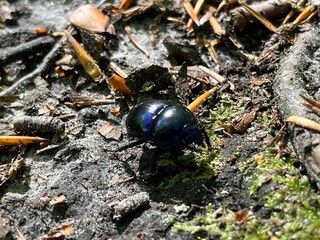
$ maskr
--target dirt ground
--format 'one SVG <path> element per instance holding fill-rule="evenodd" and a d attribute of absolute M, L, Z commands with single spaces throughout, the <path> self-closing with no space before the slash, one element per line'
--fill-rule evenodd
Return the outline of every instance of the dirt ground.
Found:
<path fill-rule="evenodd" d="M 71 28 L 67 14 L 88 1 L 23 1 L 4 1 L 0 3 L 0 23 L 4 25 L 0 30 L 0 136 L 25 135 L 49 139 L 49 145 L 35 144 L 0 147 L 0 239 L 244 239 L 318 239 L 320 200 L 318 193 L 320 166 L 319 133 L 284 122 L 288 116 L 301 116 L 319 122 L 319 116 L 304 106 L 300 93 L 319 102 L 319 52 L 320 46 L 318 16 L 291 30 L 279 29 L 276 35 L 259 23 L 250 24 L 242 31 L 235 31 L 239 43 L 243 43 L 243 49 L 238 48 L 231 34 L 225 38 L 213 33 L 209 22 L 194 27 L 194 32 L 187 34 L 185 23 L 189 18 L 181 1 L 148 2 L 136 1 L 132 5 L 149 7 L 131 17 L 109 12 L 120 2 L 90 1 L 110 14 L 115 33 L 95 33 L 74 27 L 71 32 L 95 60 L 105 76 L 98 81 L 93 81 L 76 58 L 71 44 L 59 33 Z M 130 108 L 145 99 L 169 99 L 187 106 L 200 95 L 215 86 L 218 90 L 194 112 L 210 137 L 212 148 L 202 147 L 199 151 L 184 149 L 179 154 L 168 151 L 157 151 L 155 147 L 147 143 L 120 151 L 111 151 L 130 142 L 126 133 L 125 120 Z M 115 72 L 114 64 L 118 66 L 128 75 L 124 80 L 131 91 L 131 95 L 122 94 L 110 87 L 108 80 Z M 220 38 L 222 43 L 214 46 L 219 62 L 213 61 L 206 39 Z M 200 65 L 219 73 L 224 79 L 221 83 L 199 69 Z M 149 53 L 144 53 L 133 44 L 125 30 L 129 25 L 133 36 Z M 72 65 L 56 61 L 71 54 L 76 63 Z M 157 161 L 156 173 L 150 170 L 150 158 Z M 46 28 L 49 33 L 39 34 L 34 30 Z M 228 14 L 222 24 L 228 24 Z"/>

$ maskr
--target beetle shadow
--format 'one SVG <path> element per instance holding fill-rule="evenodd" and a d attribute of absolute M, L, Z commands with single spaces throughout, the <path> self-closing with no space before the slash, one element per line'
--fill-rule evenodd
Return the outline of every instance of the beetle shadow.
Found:
<path fill-rule="evenodd" d="M 120 220 L 115 222 L 120 233 L 125 232 L 128 227 L 136 219 L 144 221 L 150 221 L 155 215 L 155 210 L 153 206 L 171 204 L 185 204 L 191 206 L 202 206 L 212 201 L 212 192 L 207 189 L 213 189 L 215 179 L 213 176 L 207 177 L 209 168 L 205 170 L 204 166 L 196 162 L 197 155 L 194 151 L 177 149 L 171 151 L 158 149 L 147 143 L 145 145 L 129 149 L 122 156 L 127 159 L 121 161 L 126 172 L 130 175 L 136 177 L 136 182 L 140 185 L 141 189 L 149 194 L 150 200 L 154 204 L 140 207 Z M 155 164 L 156 171 L 152 170 L 153 166 L 149 164 Z M 194 213 L 192 211 L 189 216 Z"/>
<path fill-rule="evenodd" d="M 208 162 L 210 160 L 200 160 L 195 149 L 187 149 L 182 146 L 172 149 L 160 149 L 155 147 L 148 143 L 144 143 L 138 147 L 126 148 L 125 154 L 118 158 L 122 163 L 125 170 L 130 176 L 134 176 L 138 182 L 140 182 L 144 190 L 148 192 L 153 201 L 171 204 L 175 204 L 179 202 L 187 204 L 202 204 L 211 200 L 211 193 L 208 193 L 208 189 L 214 189 L 216 176 L 212 168 Z M 117 155 L 117 151 L 110 151 Z M 214 157 L 215 156 L 211 156 L 207 159 Z"/>
<path fill-rule="evenodd" d="M 197 161 L 197 157 L 195 152 L 190 150 L 172 149 L 170 151 L 158 149 L 145 149 L 144 150 L 139 161 L 139 179 L 145 184 L 146 190 L 149 194 L 151 199 L 156 202 L 175 204 L 179 202 L 187 204 L 202 204 L 210 201 L 211 197 L 209 197 L 208 190 L 214 188 L 216 177 L 213 170 L 205 161 L 201 162 Z"/>

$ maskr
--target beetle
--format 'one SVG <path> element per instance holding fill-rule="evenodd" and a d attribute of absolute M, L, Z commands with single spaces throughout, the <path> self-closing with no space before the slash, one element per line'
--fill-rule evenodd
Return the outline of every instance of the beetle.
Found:
<path fill-rule="evenodd" d="M 194 114 L 186 107 L 173 101 L 152 99 L 142 102 L 131 109 L 126 119 L 127 136 L 137 139 L 136 141 L 132 142 L 125 146 L 119 148 L 118 150 L 121 150 L 149 141 L 158 148 L 163 149 L 171 149 L 183 145 L 193 148 L 203 144 L 204 139 L 209 147 L 211 146 L 209 138 L 205 131 L 198 121 Z"/>

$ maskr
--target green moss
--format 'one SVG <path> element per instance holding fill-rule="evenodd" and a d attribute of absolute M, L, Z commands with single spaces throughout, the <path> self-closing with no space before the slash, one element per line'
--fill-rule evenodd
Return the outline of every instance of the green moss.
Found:
<path fill-rule="evenodd" d="M 237 158 L 241 156 L 241 152 L 233 152 L 232 155 Z"/>
<path fill-rule="evenodd" d="M 176 167 L 176 166 L 172 160 L 172 156 L 168 153 L 169 154 L 165 154 L 161 155 L 161 158 L 157 160 L 157 166 L 159 167 L 172 168 Z"/>
<path fill-rule="evenodd" d="M 162 189 L 169 189 L 182 182 L 189 182 L 210 181 L 216 175 L 216 171 L 222 166 L 221 158 L 218 158 L 217 151 L 211 150 L 205 150 L 197 152 L 188 154 L 181 155 L 178 160 L 178 164 L 184 167 L 180 167 L 184 169 L 180 173 L 173 175 L 175 176 L 170 176 L 161 183 L 158 187 Z M 173 162 L 170 158 L 162 158 L 158 163 L 158 167 L 164 167 L 169 168 L 173 167 L 178 168 Z M 191 168 L 193 170 L 187 170 Z"/>
<path fill-rule="evenodd" d="M 252 215 L 251 218 L 247 223 L 242 223 L 235 219 L 235 214 L 231 211 L 225 209 L 218 213 L 223 215 L 220 217 L 216 217 L 215 211 L 209 203 L 206 210 L 206 215 L 198 217 L 190 221 L 182 222 L 175 222 L 174 226 L 173 231 L 187 231 L 191 233 L 196 235 L 201 233 L 201 235 L 206 234 L 206 237 L 198 238 L 199 239 L 269 239 L 268 235 L 263 232 L 267 232 L 266 226 L 260 225 L 256 218 Z"/>
<path fill-rule="evenodd" d="M 264 208 L 270 211 L 270 218 L 261 218 L 258 213 L 251 213 L 249 218 L 244 223 L 236 219 L 234 213 L 226 209 L 222 209 L 218 218 L 211 204 L 207 206 L 205 214 L 188 221 L 182 222 L 175 222 L 173 231 L 187 231 L 202 237 L 201 239 L 211 239 L 215 238 L 224 239 L 270 239 L 270 236 L 274 236 L 280 239 L 319 239 L 320 233 L 320 197 L 315 193 L 306 177 L 300 175 L 298 170 L 293 165 L 294 159 L 290 158 L 286 159 L 277 157 L 275 153 L 268 149 L 263 152 L 264 160 L 259 163 L 253 158 L 244 163 L 238 164 L 243 173 L 247 183 L 250 187 L 248 195 L 259 197 L 259 201 L 264 202 Z"/>
<path fill-rule="evenodd" d="M 209 116 L 204 123 L 206 126 L 206 128 L 213 129 L 229 122 L 236 116 L 241 113 L 244 109 L 244 102 L 235 102 L 231 100 L 229 95 L 224 95 L 226 96 L 222 96 L 222 100 L 213 108 Z"/>

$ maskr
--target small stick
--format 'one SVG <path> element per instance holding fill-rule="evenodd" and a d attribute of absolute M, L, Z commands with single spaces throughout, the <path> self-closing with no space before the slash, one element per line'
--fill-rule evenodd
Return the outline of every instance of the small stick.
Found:
<path fill-rule="evenodd" d="M 192 112 L 194 112 L 209 96 L 219 88 L 217 87 L 215 87 L 207 91 L 201 95 L 190 104 L 189 104 L 187 108 Z"/>
<path fill-rule="evenodd" d="M 198 17 L 201 10 L 204 4 L 205 0 L 198 0 L 194 8 L 194 11 L 197 17 Z M 187 25 L 187 29 L 190 29 L 192 26 L 193 21 L 192 18 L 190 18 Z"/>
<path fill-rule="evenodd" d="M 48 47 L 48 46 L 52 45 L 55 41 L 54 37 L 49 36 L 45 36 L 43 37 L 39 37 L 30 41 L 21 44 L 17 46 L 5 48 L 0 50 L 0 63 L 3 63 L 18 59 L 22 57 L 20 56 L 26 53 L 31 53 L 40 48 Z"/>
<path fill-rule="evenodd" d="M 306 96 L 302 94 L 300 94 L 300 98 L 301 97 L 307 102 L 311 105 L 319 109 L 320 109 L 320 103 L 319 103 L 316 101 L 310 98 L 309 98 Z"/>
<path fill-rule="evenodd" d="M 204 72 L 215 79 L 216 80 L 221 84 L 226 81 L 226 78 L 225 78 L 217 73 L 205 67 L 200 65 L 199 68 Z"/>
<path fill-rule="evenodd" d="M 191 18 L 196 24 L 198 26 L 200 25 L 197 15 L 195 12 L 195 11 L 189 0 L 184 0 L 183 4 L 185 9 Z"/>
<path fill-rule="evenodd" d="M 45 75 L 45 74 L 52 65 L 53 64 L 56 57 L 59 53 L 60 48 L 66 40 L 66 38 L 62 36 L 61 40 L 56 43 L 51 50 L 44 58 L 41 64 L 35 69 L 30 73 L 24 76 L 17 81 L 12 85 L 6 89 L 1 92 L 0 93 L 0 97 L 11 95 L 18 92 L 20 90 L 31 82 L 36 76 L 41 75 Z"/>
<path fill-rule="evenodd" d="M 293 123 L 293 124 L 301 126 L 301 127 L 316 131 L 316 132 L 320 133 L 320 125 L 319 123 L 312 120 L 307 119 L 307 118 L 296 116 L 289 116 L 289 117 L 285 119 L 285 122 Z"/>
<path fill-rule="evenodd" d="M 0 145 L 7 145 L 5 146 L 12 145 L 29 144 L 35 143 L 46 142 L 49 140 L 43 138 L 30 136 L 0 136 Z"/>
<path fill-rule="evenodd" d="M 292 24 L 291 27 L 292 28 L 298 25 L 303 22 L 303 21 L 312 17 L 313 17 L 318 10 L 318 6 L 313 5 L 309 5 L 311 6 L 306 7 L 299 15 Z"/>
<path fill-rule="evenodd" d="M 270 31 L 275 32 L 277 31 L 277 28 L 268 20 L 252 8 L 248 5 L 242 1 L 239 1 L 240 4 L 250 13 L 266 27 L 267 27 Z"/>
<path fill-rule="evenodd" d="M 132 34 L 131 28 L 128 26 L 127 25 L 124 29 L 129 37 L 132 43 L 142 52 L 148 57 L 149 57 L 149 54 L 147 50 L 141 46 L 140 45 L 136 40 Z"/>
<path fill-rule="evenodd" d="M 128 76 L 128 74 L 119 67 L 116 63 L 111 61 L 109 65 L 111 69 L 117 73 L 119 75 L 124 78 L 127 78 Z"/>
<path fill-rule="evenodd" d="M 95 61 L 91 55 L 77 42 L 70 33 L 66 31 L 65 34 L 68 40 L 71 44 L 73 48 L 75 54 L 85 70 L 95 82 L 98 82 L 103 76 L 103 74 L 100 68 L 95 62 Z"/>

